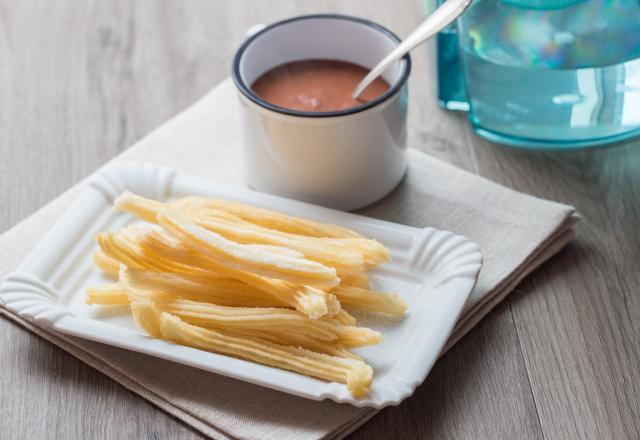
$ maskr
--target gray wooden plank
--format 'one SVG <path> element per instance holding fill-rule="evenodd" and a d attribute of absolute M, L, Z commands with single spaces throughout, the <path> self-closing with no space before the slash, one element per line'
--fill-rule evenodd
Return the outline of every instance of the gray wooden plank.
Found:
<path fill-rule="evenodd" d="M 354 439 L 384 438 L 491 439 L 537 439 L 543 437 L 521 353 L 514 322 L 508 304 L 504 303 L 495 310 L 438 361 L 422 386 L 418 388 L 413 396 L 399 406 L 386 409 L 353 434 Z"/>
<path fill-rule="evenodd" d="M 471 137 L 480 173 L 528 193 L 574 204 L 583 215 L 575 243 L 524 282 L 510 301 L 544 434 L 549 438 L 640 438 L 640 341 L 637 318 L 640 310 L 636 293 L 640 285 L 640 272 L 637 267 L 640 240 L 636 224 L 640 214 L 638 165 L 640 157 L 639 142 L 635 141 L 594 152 L 554 153 L 523 152 L 495 146 Z"/>
<path fill-rule="evenodd" d="M 0 438 L 26 439 L 33 438 L 72 439 L 155 438 L 187 439 L 200 437 L 195 431 L 164 413 L 144 400 L 136 397 L 119 385 L 58 348 L 34 336 L 27 331 L 6 320 L 0 319 L 0 342 L 2 357 L 0 363 L 3 372 L 0 376 L 0 387 L 2 398 L 0 402 Z"/>

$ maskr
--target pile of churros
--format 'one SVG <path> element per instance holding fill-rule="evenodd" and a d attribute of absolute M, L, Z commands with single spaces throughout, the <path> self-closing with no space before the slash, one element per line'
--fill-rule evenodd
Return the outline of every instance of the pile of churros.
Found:
<path fill-rule="evenodd" d="M 110 285 L 87 288 L 86 303 L 101 305 L 128 305 L 136 323 L 149 335 L 196 348 L 243 359 L 329 381 L 345 383 L 354 397 L 361 398 L 369 393 L 373 377 L 372 369 L 365 360 L 348 349 L 381 343 L 380 332 L 356 325 L 356 320 L 347 310 L 357 310 L 400 318 L 406 313 L 406 304 L 395 294 L 376 292 L 369 289 L 369 271 L 390 259 L 389 252 L 382 244 L 343 227 L 306 220 L 232 201 L 201 197 L 188 197 L 164 203 L 125 192 L 114 201 L 115 209 L 129 213 L 147 223 L 129 226 L 114 232 L 99 233 L 96 237 L 100 249 L 94 256 L 96 266 L 115 281 Z"/>

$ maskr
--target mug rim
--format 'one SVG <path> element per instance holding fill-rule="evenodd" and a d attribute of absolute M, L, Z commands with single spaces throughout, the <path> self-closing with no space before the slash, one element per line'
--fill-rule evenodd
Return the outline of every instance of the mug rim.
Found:
<path fill-rule="evenodd" d="M 244 53 L 251 43 L 267 32 L 277 27 L 297 21 L 312 19 L 335 19 L 355 22 L 366 25 L 382 33 L 398 44 L 402 41 L 397 35 L 382 25 L 363 18 L 340 14 L 312 14 L 293 17 L 272 23 L 257 32 L 246 39 L 236 52 L 232 66 L 232 78 L 239 91 L 247 98 L 259 106 L 278 113 L 290 116 L 321 118 L 343 116 L 358 113 L 379 105 L 393 97 L 407 82 L 411 69 L 411 58 L 408 53 L 401 59 L 405 64 L 400 77 L 389 89 L 379 96 L 372 100 L 360 105 L 346 109 L 334 111 L 314 112 L 289 109 L 271 104 L 253 92 L 250 86 L 245 82 L 240 73 L 240 61 Z"/>

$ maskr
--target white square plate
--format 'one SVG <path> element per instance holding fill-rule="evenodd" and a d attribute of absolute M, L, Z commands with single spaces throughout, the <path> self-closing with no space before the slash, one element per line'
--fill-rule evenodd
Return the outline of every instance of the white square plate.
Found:
<path fill-rule="evenodd" d="M 475 284 L 482 260 L 478 246 L 463 237 L 430 228 L 419 229 L 338 211 L 177 174 L 169 169 L 147 164 L 128 164 L 111 167 L 93 176 L 88 186 L 15 272 L 10 274 L 0 290 L 0 302 L 23 317 L 34 319 L 60 332 L 140 352 L 315 400 L 330 399 L 358 406 L 382 407 L 397 404 L 410 395 L 426 377 L 451 332 L 464 304 Z M 289 372 L 152 338 L 137 329 L 124 307 L 88 306 L 84 304 L 85 287 L 106 282 L 93 266 L 91 254 L 98 248 L 92 237 L 99 231 L 116 229 L 136 221 L 131 215 L 113 212 L 112 201 L 125 189 L 159 201 L 193 194 L 231 199 L 319 221 L 335 223 L 358 231 L 366 236 L 375 238 L 391 249 L 392 261 L 372 273 L 373 289 L 397 292 L 408 304 L 408 315 L 398 323 L 363 315 L 359 322 L 383 332 L 384 340 L 380 345 L 357 350 L 375 370 L 374 380 L 370 396 L 365 399 L 354 399 L 344 385 L 325 382 Z"/>

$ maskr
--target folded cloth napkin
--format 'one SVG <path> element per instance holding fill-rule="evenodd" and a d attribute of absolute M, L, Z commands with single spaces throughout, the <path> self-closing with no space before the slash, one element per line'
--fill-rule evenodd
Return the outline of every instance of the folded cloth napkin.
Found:
<path fill-rule="evenodd" d="M 414 226 L 431 226 L 464 235 L 479 244 L 484 254 L 484 263 L 478 283 L 449 342 L 448 347 L 457 341 L 513 289 L 520 280 L 565 245 L 573 235 L 572 227 L 577 217 L 572 207 L 531 197 L 503 187 L 416 151 L 411 151 L 410 168 L 407 178 L 392 194 L 377 204 L 363 211 L 364 214 Z M 213 438 L 282 439 L 342 438 L 375 414 L 374 410 L 333 403 L 310 401 L 167 361 L 53 332 L 35 322 L 23 319 L 0 306 L 1 313 L 77 357 L 201 432 Z M 147 161 L 171 167 L 178 171 L 220 182 L 243 185 L 239 140 L 240 132 L 235 89 L 228 79 L 191 107 L 163 125 L 113 161 Z M 0 280 L 16 268 L 85 185 L 81 182 L 0 237 Z"/>

